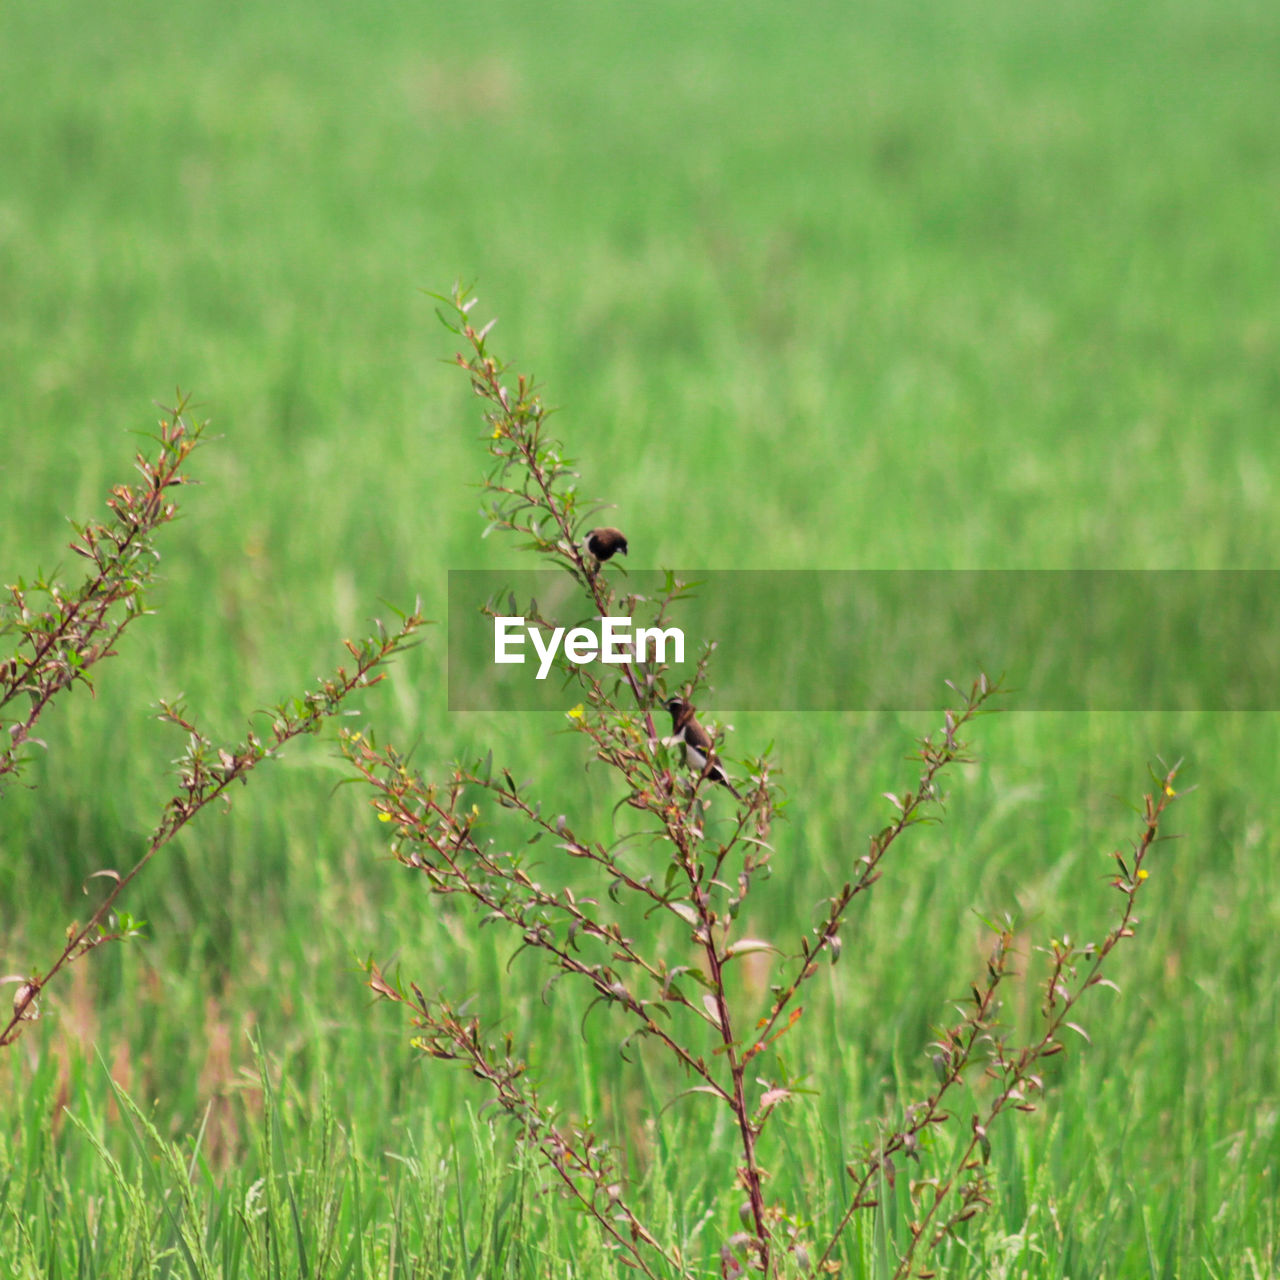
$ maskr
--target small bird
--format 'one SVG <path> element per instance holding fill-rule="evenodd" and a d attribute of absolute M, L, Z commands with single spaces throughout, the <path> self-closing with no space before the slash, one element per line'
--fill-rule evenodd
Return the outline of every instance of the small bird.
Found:
<path fill-rule="evenodd" d="M 708 757 L 713 749 L 713 741 L 710 735 L 694 716 L 695 708 L 685 698 L 674 696 L 666 700 L 665 707 L 671 714 L 673 723 L 673 736 L 683 743 L 686 761 L 689 767 L 701 773 L 705 770 L 708 778 L 725 786 L 735 798 L 741 800 L 742 796 L 731 783 L 722 767 L 713 758 L 708 769 Z"/>
<path fill-rule="evenodd" d="M 610 559 L 615 553 L 620 552 L 625 555 L 629 551 L 626 537 L 619 529 L 611 527 L 600 527 L 588 531 L 585 540 L 585 546 L 598 565 Z"/>

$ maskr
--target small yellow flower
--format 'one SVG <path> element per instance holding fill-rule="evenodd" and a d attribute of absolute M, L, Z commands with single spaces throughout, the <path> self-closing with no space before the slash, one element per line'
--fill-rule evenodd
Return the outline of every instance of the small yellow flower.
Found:
<path fill-rule="evenodd" d="M 495 424 L 491 439 L 498 439 L 502 437 L 504 433 L 501 424 Z"/>
<path fill-rule="evenodd" d="M 391 814 L 384 811 L 378 813 L 378 820 L 381 822 L 389 822 L 393 820 Z"/>
<path fill-rule="evenodd" d="M 584 704 L 580 703 L 571 709 L 566 713 L 567 717 L 572 720 L 579 721 L 583 719 L 585 712 Z"/>
<path fill-rule="evenodd" d="M 1173 798 L 1177 796 L 1177 792 L 1170 784 L 1166 783 L 1164 789 L 1166 796 Z"/>
<path fill-rule="evenodd" d="M 1138 881 L 1144 881 L 1148 878 L 1150 873 L 1144 868 L 1138 870 L 1137 876 Z"/>

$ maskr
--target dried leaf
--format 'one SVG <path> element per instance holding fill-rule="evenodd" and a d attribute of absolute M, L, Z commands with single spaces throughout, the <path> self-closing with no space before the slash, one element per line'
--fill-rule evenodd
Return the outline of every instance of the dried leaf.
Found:
<path fill-rule="evenodd" d="M 781 954 L 780 949 L 773 944 L 761 939 L 744 939 L 731 944 L 725 952 L 725 959 L 740 955 L 762 952 L 772 952 Z"/>

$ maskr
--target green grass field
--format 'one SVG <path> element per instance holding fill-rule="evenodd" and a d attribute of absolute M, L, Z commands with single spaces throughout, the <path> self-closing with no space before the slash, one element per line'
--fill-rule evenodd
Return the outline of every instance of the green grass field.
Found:
<path fill-rule="evenodd" d="M 219 438 L 195 456 L 181 522 L 161 534 L 162 581 L 117 656 L 41 723 L 47 749 L 0 801 L 0 976 L 47 968 L 96 868 L 130 866 L 157 820 L 180 743 L 152 706 L 181 692 L 206 733 L 234 739 L 252 712 L 306 688 L 390 602 L 443 620 L 448 568 L 530 566 L 477 515 L 484 426 L 425 291 L 473 280 L 497 351 L 543 382 L 587 491 L 615 504 L 637 565 L 657 568 L 1272 568 L 1280 541 L 1280 131 L 1280 9 L 1257 0 L 732 4 L 190 4 L 45 2 L 0 14 L 0 563 L 6 583 L 42 570 L 79 577 L 66 520 L 94 518 L 179 385 Z M 0 1276 L 606 1276 L 621 1274 L 583 1223 L 513 1154 L 477 1080 L 414 1053 L 404 1017 L 370 999 L 358 962 L 371 954 L 427 988 L 478 996 L 487 1019 L 530 1030 L 530 1062 L 567 1101 L 620 1135 L 650 1218 L 719 1275 L 718 1241 L 737 1226 L 730 1137 L 685 1101 L 649 1120 L 679 1084 L 648 1059 L 620 1062 L 611 1025 L 565 984 L 543 1005 L 543 971 L 516 963 L 464 913 L 425 896 L 393 863 L 329 736 L 292 749 L 160 856 L 122 904 L 148 923 L 146 942 L 99 949 L 48 988 L 44 1017 L 0 1058 Z M 1174 806 L 1142 902 L 1142 926 L 1083 1015 L 1093 1041 L 1054 1061 L 1045 1107 L 993 1134 L 994 1208 L 937 1258 L 941 1275 L 980 1277 L 1267 1277 L 1280 1274 L 1280 892 L 1275 883 L 1280 723 L 1274 713 L 1018 711 L 1016 695 L 975 734 L 980 762 L 952 775 L 946 823 L 913 832 L 851 924 L 843 961 L 817 984 L 786 1054 L 817 1092 L 790 1111 L 765 1157 L 776 1193 L 821 1223 L 833 1215 L 845 1153 L 932 1080 L 925 1043 L 984 963 L 982 914 L 1019 913 L 1021 946 L 1100 933 L 1111 920 L 1107 854 L 1134 837 L 1149 762 L 1182 757 L 1190 794 Z M 915 782 L 904 755 L 937 718 L 912 714 L 733 714 L 738 755 L 774 744 L 791 798 L 769 891 L 753 896 L 753 933 L 791 939 L 888 817 L 882 792 Z M 617 797 L 556 716 L 448 714 L 441 625 L 359 707 L 428 772 L 485 749 L 607 835 Z M 849 1235 L 843 1276 L 888 1276 L 884 1219 Z M 1176 655 L 1193 685 L 1201 654 Z"/>

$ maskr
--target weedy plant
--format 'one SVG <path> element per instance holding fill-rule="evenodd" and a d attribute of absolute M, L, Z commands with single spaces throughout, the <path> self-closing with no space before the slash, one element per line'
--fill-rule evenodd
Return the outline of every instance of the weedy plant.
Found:
<path fill-rule="evenodd" d="M 984 676 L 960 693 L 938 732 L 918 742 L 915 786 L 889 798 L 895 816 L 849 857 L 850 877 L 819 906 L 817 923 L 788 943 L 744 935 L 742 906 L 769 879 L 771 832 L 782 805 L 775 765 L 765 756 L 747 761 L 748 782 L 729 822 L 708 822 L 709 794 L 722 806 L 732 802 L 714 786 L 713 760 L 686 771 L 654 722 L 669 694 L 661 664 L 626 663 L 605 678 L 561 658 L 564 676 L 582 700 L 567 713 L 590 755 L 607 765 L 649 839 L 641 859 L 634 833 L 599 841 L 488 758 L 433 783 L 411 769 L 404 755 L 361 731 L 342 734 L 344 754 L 372 789 L 397 862 L 421 875 L 433 893 L 471 899 L 479 924 L 505 926 L 516 943 L 619 1015 L 623 1050 L 646 1041 L 668 1056 L 693 1092 L 727 1114 L 737 1150 L 733 1176 L 740 1190 L 740 1222 L 724 1224 L 710 1257 L 695 1257 L 688 1241 L 660 1239 L 642 1217 L 616 1144 L 542 1095 L 511 1032 L 499 1034 L 445 994 L 431 994 L 370 962 L 367 978 L 374 992 L 405 1007 L 416 1030 L 415 1047 L 432 1058 L 460 1062 L 479 1078 L 513 1122 L 517 1143 L 536 1152 L 565 1194 L 593 1219 L 623 1264 L 645 1275 L 804 1275 L 836 1272 L 839 1241 L 856 1216 L 875 1211 L 911 1161 L 913 1213 L 892 1274 L 930 1276 L 929 1256 L 991 1202 L 989 1130 L 1004 1113 L 1035 1111 L 1045 1061 L 1061 1052 L 1084 993 L 1109 981 L 1103 970 L 1119 942 L 1134 935 L 1146 861 L 1174 792 L 1175 767 L 1156 777 L 1131 850 L 1114 854 L 1119 909 L 1112 929 L 1096 944 L 1050 943 L 1038 1035 L 1018 1045 L 1001 1019 L 1001 987 L 1013 974 L 1013 925 L 998 925 L 985 972 L 931 1048 L 937 1083 L 848 1164 L 842 1207 L 786 1205 L 771 1198 L 761 1143 L 779 1109 L 800 1084 L 781 1064 L 780 1042 L 801 1016 L 800 995 L 824 962 L 838 963 L 849 908 L 880 878 L 887 857 L 910 827 L 937 818 L 943 773 L 969 758 L 965 735 L 998 691 Z M 580 499 L 571 462 L 546 429 L 547 410 L 533 380 L 509 373 L 488 348 L 491 325 L 472 326 L 473 299 L 456 289 L 441 317 L 466 346 L 456 359 L 483 403 L 491 465 L 483 484 L 488 527 L 520 536 L 524 546 L 573 577 L 590 614 L 653 621 L 668 618 L 685 588 L 671 576 L 657 599 L 622 593 L 582 544 L 593 507 Z M 744 1024 L 735 995 L 744 956 L 771 952 L 782 969 L 762 1017 Z M 697 963 L 668 964 L 653 921 L 671 916 L 691 940 Z M 509 847 L 489 836 L 485 801 L 516 816 L 526 834 Z M 707 680 L 709 651 L 680 697 L 695 699 Z M 525 616 L 544 629 L 561 625 L 531 602 Z M 978 1105 L 965 1082 L 980 1072 L 991 1079 Z M 568 887 L 588 867 L 598 888 L 587 894 Z M 825 1219 L 822 1238 L 803 1223 Z"/>
<path fill-rule="evenodd" d="M 115 486 L 107 499 L 111 519 L 77 526 L 69 549 L 90 562 L 90 573 L 76 590 L 49 576 L 7 585 L 8 599 L 0 602 L 0 640 L 14 645 L 0 660 L 0 789 L 18 775 L 33 746 L 46 746 L 34 733 L 54 701 L 79 684 L 93 690 L 96 664 L 113 655 L 125 630 L 147 613 L 145 592 L 153 583 L 158 554 L 155 534 L 177 516 L 174 492 L 191 481 L 183 469 L 201 441 L 206 426 L 186 418 L 187 401 L 182 398 L 161 422 L 155 454 L 135 457 L 142 484 Z M 341 667 L 315 689 L 273 708 L 262 731 L 250 730 L 241 742 L 220 746 L 203 734 L 180 703 L 159 702 L 159 718 L 184 730 L 187 745 L 177 762 L 178 785 L 135 864 L 124 872 L 106 867 L 91 874 L 110 886 L 86 921 L 69 925 L 64 946 L 46 970 L 0 976 L 0 982 L 17 985 L 9 1017 L 0 1026 L 0 1047 L 12 1044 L 26 1025 L 40 1017 L 40 993 L 63 968 L 103 943 L 135 937 L 146 924 L 115 908 L 120 896 L 156 854 L 205 808 L 216 801 L 230 802 L 230 789 L 296 737 L 316 732 L 357 689 L 379 682 L 385 673 L 376 670 L 407 645 L 424 620 L 416 613 L 401 617 L 398 628 L 346 646 L 355 664 L 350 670 Z"/>

